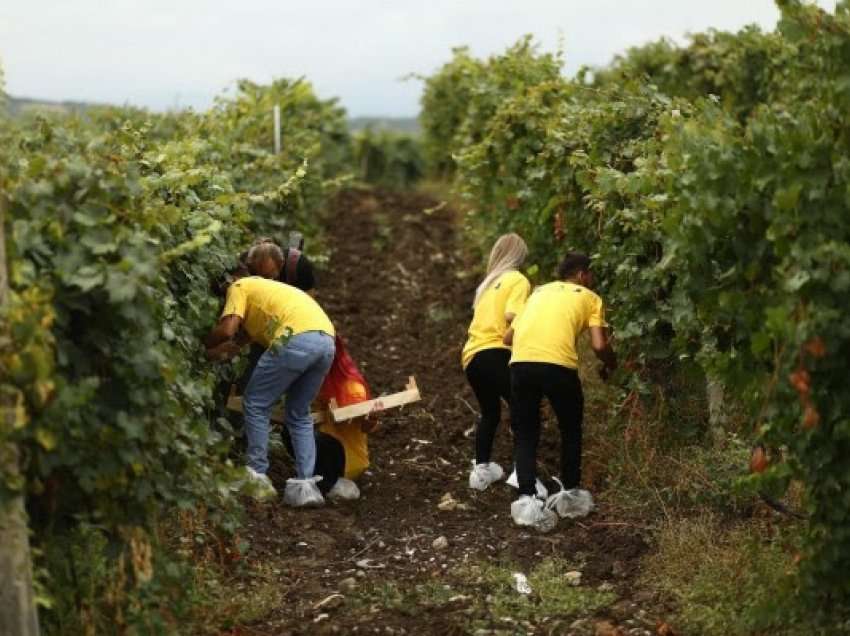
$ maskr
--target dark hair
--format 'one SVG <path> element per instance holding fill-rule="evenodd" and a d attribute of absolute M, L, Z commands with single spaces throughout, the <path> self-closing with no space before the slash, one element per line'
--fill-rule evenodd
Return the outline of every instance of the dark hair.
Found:
<path fill-rule="evenodd" d="M 222 297 L 226 296 L 227 291 L 229 287 L 236 279 L 250 275 L 250 271 L 245 263 L 240 259 L 235 266 L 227 269 L 220 277 L 212 280 L 210 285 L 212 293 L 217 296 Z"/>
<path fill-rule="evenodd" d="M 258 237 L 250 248 L 239 255 L 239 261 L 248 271 L 243 275 L 255 275 L 256 271 L 253 267 L 249 267 L 249 261 L 252 266 L 256 264 L 258 252 L 257 247 L 261 245 L 263 250 L 271 250 L 271 255 L 267 251 L 265 255 L 277 259 L 274 247 L 278 249 L 282 258 L 280 274 L 277 280 L 298 288 L 304 291 L 308 291 L 316 287 L 316 277 L 313 264 L 302 252 L 300 248 L 288 247 L 281 250 L 279 246 L 271 237 Z M 299 242 L 303 247 L 303 237 Z M 252 263 L 250 256 L 255 257 Z"/>
<path fill-rule="evenodd" d="M 278 280 L 301 289 L 303 291 L 309 291 L 316 287 L 316 278 L 313 265 L 306 255 L 302 253 L 296 248 L 288 248 L 283 251 L 284 255 L 284 265 L 281 270 Z M 294 268 L 290 265 L 294 258 L 295 264 Z"/>
<path fill-rule="evenodd" d="M 272 259 L 277 265 L 282 266 L 284 263 L 284 256 L 280 246 L 269 240 L 264 240 L 261 242 L 257 242 L 248 250 L 248 254 L 245 262 L 252 271 L 256 271 L 257 265 L 266 259 Z"/>
<path fill-rule="evenodd" d="M 562 280 L 570 278 L 582 271 L 589 271 L 591 262 L 590 258 L 586 254 L 578 252 L 570 252 L 565 255 L 558 267 L 557 272 L 558 278 Z"/>

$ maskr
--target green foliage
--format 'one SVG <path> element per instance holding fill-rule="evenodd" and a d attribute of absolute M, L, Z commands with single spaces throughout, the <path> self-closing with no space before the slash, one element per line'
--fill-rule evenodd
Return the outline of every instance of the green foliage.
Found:
<path fill-rule="evenodd" d="M 139 530 L 124 535 L 125 542 L 117 549 L 103 531 L 94 526 L 83 523 L 62 536 L 56 536 L 45 545 L 41 560 L 50 564 L 50 572 L 45 574 L 53 588 L 70 592 L 62 595 L 52 594 L 42 615 L 50 618 L 46 625 L 50 632 L 61 634 L 121 634 L 156 635 L 181 633 L 180 625 L 191 617 L 192 605 L 201 601 L 190 564 L 173 560 L 160 546 L 153 544 Z"/>
<path fill-rule="evenodd" d="M 597 75 L 595 85 L 540 73 L 555 59 L 537 55 L 529 42 L 485 63 L 461 50 L 427 85 L 422 119 L 426 142 L 457 160 L 456 185 L 472 206 L 472 218 L 488 242 L 507 230 L 521 233 L 544 272 L 569 248 L 592 253 L 595 272 L 630 375 L 625 384 L 631 395 L 651 393 L 653 385 L 676 386 L 663 378 L 693 373 L 691 361 L 720 381 L 749 414 L 754 436 L 773 450 L 773 464 L 763 476 L 750 479 L 771 491 L 796 479 L 804 483 L 810 517 L 798 581 L 802 595 L 823 619 L 850 605 L 850 498 L 850 399 L 844 387 L 850 356 L 850 332 L 845 299 L 850 283 L 850 225 L 847 220 L 850 186 L 850 125 L 850 3 L 840 2 L 834 14 L 791 0 L 781 2 L 782 18 L 777 33 L 765 34 L 749 27 L 740 33 L 697 36 L 683 50 L 664 42 L 634 51 Z M 450 99 L 452 85 L 458 88 L 458 100 Z M 432 121 L 449 122 L 440 129 Z"/>
<path fill-rule="evenodd" d="M 724 109 L 740 120 L 745 119 L 755 107 L 776 97 L 777 83 L 795 54 L 794 47 L 778 33 L 763 33 L 757 26 L 750 26 L 737 33 L 710 31 L 706 33 L 692 35 L 688 46 L 681 48 L 665 39 L 629 50 L 626 55 L 617 57 L 612 65 L 595 73 L 593 77 L 593 86 L 600 88 L 613 88 L 625 82 L 644 79 L 654 84 L 665 94 L 693 100 L 711 95 L 717 96 Z"/>
<path fill-rule="evenodd" d="M 421 179 L 424 173 L 424 162 L 418 139 L 412 136 L 384 131 L 376 132 L 368 128 L 354 137 L 354 160 L 359 169 L 359 178 L 365 182 L 393 189 L 409 188 Z"/>
<path fill-rule="evenodd" d="M 228 523 L 233 501 L 228 487 L 236 474 L 227 456 L 230 439 L 226 422 L 217 418 L 212 394 L 219 374 L 204 358 L 199 338 L 215 323 L 220 306 L 210 289 L 257 233 L 270 234 L 294 224 L 309 234 L 316 229 L 315 213 L 350 153 L 343 112 L 333 104 L 316 99 L 307 83 L 280 80 L 266 88 L 243 82 L 235 99 L 221 101 L 210 113 L 157 116 L 135 110 L 93 109 L 83 118 L 38 118 L 0 128 L 3 147 L 13 150 L 0 160 L 0 189 L 4 194 L 6 243 L 12 292 L 0 328 L 0 364 L 3 396 L 15 407 L 10 423 L 0 434 L 18 444 L 27 459 L 22 484 L 2 477 L 3 489 L 27 491 L 36 543 L 42 545 L 84 523 L 97 526 L 115 559 L 126 548 L 129 537 L 152 527 L 163 512 L 196 507 L 200 502 L 218 512 L 217 523 Z M 271 153 L 271 103 L 281 103 L 288 142 L 280 155 Z M 57 595 L 63 583 L 57 579 L 48 590 Z"/>
<path fill-rule="evenodd" d="M 539 54 L 530 36 L 526 36 L 502 54 L 482 61 L 472 58 L 466 47 L 453 49 L 454 58 L 431 77 L 426 78 L 424 91 L 421 99 L 422 111 L 420 116 L 426 160 L 432 173 L 439 177 L 451 176 L 454 172 L 454 153 L 483 139 L 486 123 L 499 107 L 503 99 L 522 92 L 526 89 L 543 82 L 555 80 L 560 77 L 562 62 L 560 54 Z"/>
<path fill-rule="evenodd" d="M 850 487 L 850 401 L 843 387 L 850 351 L 850 330 L 844 298 L 850 285 L 850 225 L 847 221 L 850 186 L 850 131 L 845 114 L 850 104 L 850 9 L 845 3 L 833 17 L 816 9 L 788 3 L 779 30 L 798 53 L 786 71 L 780 98 L 759 106 L 743 125 L 710 102 L 699 104 L 693 120 L 669 126 L 666 157 L 679 178 L 670 182 L 674 205 L 668 218 L 666 268 L 677 275 L 672 304 L 683 309 L 675 314 L 678 337 L 694 345 L 702 364 L 717 371 L 751 406 L 759 434 L 769 447 L 787 449 L 788 464 L 776 463 L 764 478 L 802 479 L 807 488 L 810 518 L 807 550 L 800 569 L 805 589 L 827 601 L 850 600 L 850 582 L 845 575 L 850 563 L 850 508 L 846 493 Z"/>
<path fill-rule="evenodd" d="M 6 101 L 7 99 L 5 91 L 5 78 L 3 70 L 2 63 L 0 63 L 0 116 L 5 116 L 7 106 Z"/>

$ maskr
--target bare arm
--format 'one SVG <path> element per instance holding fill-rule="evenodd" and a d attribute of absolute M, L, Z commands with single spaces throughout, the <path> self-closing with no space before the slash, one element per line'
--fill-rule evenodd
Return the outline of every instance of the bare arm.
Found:
<path fill-rule="evenodd" d="M 206 337 L 204 341 L 207 349 L 212 349 L 223 343 L 234 339 L 238 332 L 242 322 L 241 317 L 234 315 L 228 315 L 222 317 L 217 324 Z"/>
<path fill-rule="evenodd" d="M 514 331 L 511 326 L 506 332 L 503 338 L 503 345 L 510 347 L 512 346 Z"/>
<path fill-rule="evenodd" d="M 206 350 L 206 354 L 208 359 L 214 362 L 220 362 L 228 360 L 239 354 L 242 348 L 242 346 L 235 341 L 225 341 L 214 347 L 208 347 Z"/>
<path fill-rule="evenodd" d="M 603 379 L 605 379 L 610 372 L 614 371 L 617 367 L 617 361 L 615 352 L 611 346 L 606 327 L 590 327 L 591 347 L 599 360 L 604 363 Z"/>

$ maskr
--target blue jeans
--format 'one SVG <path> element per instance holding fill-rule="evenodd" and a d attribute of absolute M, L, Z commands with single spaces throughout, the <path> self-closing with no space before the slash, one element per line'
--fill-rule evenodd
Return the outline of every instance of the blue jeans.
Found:
<path fill-rule="evenodd" d="M 268 444 L 270 428 L 270 413 L 275 403 L 285 394 L 285 421 L 294 449 L 296 472 L 299 479 L 313 477 L 316 457 L 314 426 L 310 412 L 311 403 L 318 393 L 335 355 L 334 338 L 322 332 L 312 331 L 295 335 L 283 346 L 272 346 L 261 357 L 248 383 L 243 398 L 243 405 L 247 446 L 247 464 L 259 473 L 266 474 L 268 467 Z"/>

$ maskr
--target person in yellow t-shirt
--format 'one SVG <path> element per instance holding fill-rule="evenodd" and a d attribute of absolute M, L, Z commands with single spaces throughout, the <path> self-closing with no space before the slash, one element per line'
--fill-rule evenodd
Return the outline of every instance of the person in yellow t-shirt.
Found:
<path fill-rule="evenodd" d="M 580 253 L 569 253 L 560 263 L 558 271 L 559 280 L 539 287 L 530 296 L 523 310 L 513 323 L 504 340 L 514 347 L 510 362 L 511 384 L 511 423 L 514 434 L 514 449 L 520 497 L 510 507 L 516 524 L 534 526 L 544 531 L 554 526 L 558 515 L 570 517 L 582 516 L 593 508 L 590 492 L 580 489 L 583 406 L 583 395 L 578 373 L 577 337 L 589 328 L 592 349 L 603 364 L 600 374 L 605 380 L 616 367 L 616 357 L 610 345 L 602 300 L 592 289 L 593 281 L 589 257 Z M 561 490 L 548 498 L 545 503 L 535 496 L 537 446 L 540 434 L 540 407 L 543 396 L 547 398 L 557 417 L 561 438 Z"/>
<path fill-rule="evenodd" d="M 483 491 L 492 483 L 502 478 L 505 473 L 499 464 L 491 461 L 491 452 L 501 415 L 501 400 L 510 401 L 510 374 L 509 370 L 510 348 L 502 342 L 510 323 L 522 309 L 530 290 L 530 282 L 518 271 L 527 257 L 528 249 L 523 239 L 516 234 L 505 234 L 497 240 L 490 253 L 486 275 L 476 290 L 473 306 L 474 313 L 468 332 L 468 338 L 462 351 L 461 360 L 466 376 L 480 406 L 481 414 L 476 427 L 473 467 L 469 477 L 469 487 Z"/>
<path fill-rule="evenodd" d="M 354 481 L 369 467 L 369 458 L 367 434 L 375 430 L 380 423 L 377 415 L 335 423 L 329 414 L 315 434 L 316 454 L 314 474 L 322 477 L 318 487 L 322 495 L 333 500 L 350 500 L 359 498 L 359 489 Z M 335 353 L 332 365 L 325 378 L 317 396 L 321 408 L 327 409 L 330 399 L 334 398 L 340 407 L 358 403 L 371 399 L 365 379 L 350 355 L 343 339 L 337 334 L 335 338 Z M 277 272 L 279 265 L 274 261 L 274 248 L 258 246 L 273 243 L 267 239 L 259 239 L 243 259 L 252 273 L 290 284 L 309 293 L 315 283 L 315 277 L 310 268 L 290 267 L 292 275 L 284 281 L 284 275 Z M 290 456 L 295 457 L 295 449 L 288 431 L 285 427 L 281 432 L 282 440 Z M 253 367 L 248 367 L 245 382 L 249 382 Z"/>
<path fill-rule="evenodd" d="M 250 480 L 258 485 L 262 497 L 273 497 L 276 493 L 267 475 L 268 461 L 269 420 L 272 407 L 285 393 L 285 423 L 294 447 L 296 478 L 287 480 L 284 502 L 292 506 L 320 505 L 325 502 L 314 478 L 316 447 L 310 407 L 333 361 L 335 349 L 333 325 L 316 301 L 306 293 L 287 284 L 254 276 L 240 277 L 228 287 L 225 305 L 218 323 L 206 338 L 207 354 L 214 360 L 236 355 L 245 341 L 237 337 L 242 332 L 248 340 L 266 348 L 250 378 L 243 397 L 243 405 L 247 446 L 247 473 Z M 271 257 L 279 266 L 283 266 L 283 256 L 279 247 L 273 244 L 263 244 L 251 248 L 257 258 Z"/>

